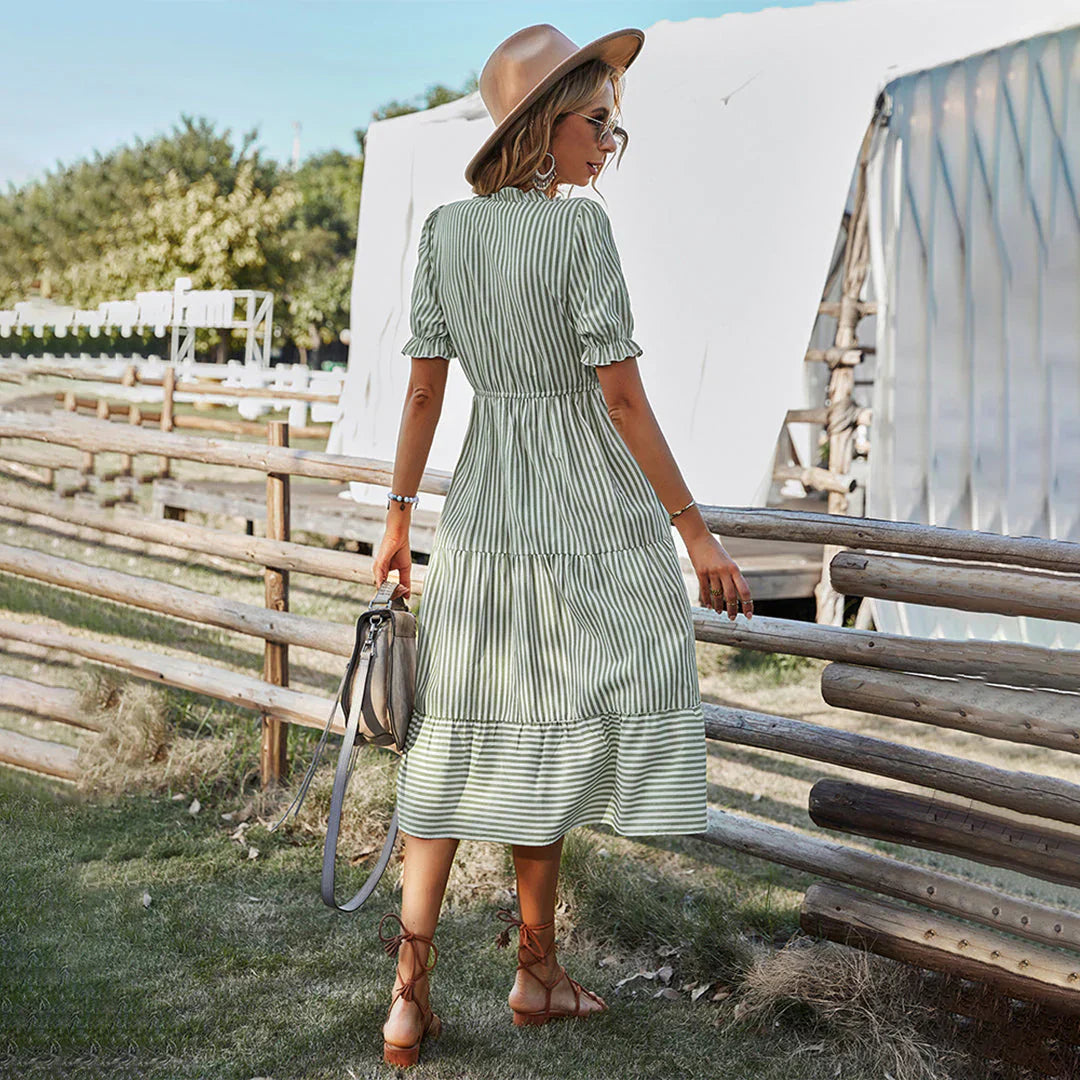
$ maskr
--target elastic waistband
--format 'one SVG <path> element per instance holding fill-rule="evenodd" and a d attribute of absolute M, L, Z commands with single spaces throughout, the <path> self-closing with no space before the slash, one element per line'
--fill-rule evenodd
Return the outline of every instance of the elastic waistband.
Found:
<path fill-rule="evenodd" d="M 599 383 L 559 390 L 519 392 L 513 391 L 498 391 L 474 389 L 474 395 L 478 397 L 517 398 L 539 398 L 589 393 L 599 389 Z"/>

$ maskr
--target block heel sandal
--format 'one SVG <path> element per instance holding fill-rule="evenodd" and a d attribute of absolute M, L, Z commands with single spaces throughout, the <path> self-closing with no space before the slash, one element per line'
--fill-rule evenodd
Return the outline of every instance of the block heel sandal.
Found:
<path fill-rule="evenodd" d="M 514 1026 L 540 1026 L 551 1020 L 565 1018 L 576 1018 L 587 1019 L 593 1012 L 605 1012 L 609 1007 L 594 993 L 586 989 L 568 975 L 564 967 L 560 966 L 558 975 L 549 983 L 531 970 L 532 966 L 547 959 L 548 954 L 533 933 L 554 925 L 554 920 L 541 924 L 528 924 L 517 918 L 508 910 L 500 909 L 497 915 L 503 921 L 519 927 L 518 970 L 523 970 L 542 985 L 546 991 L 545 1007 L 541 1010 L 523 1011 L 512 1009 Z M 575 993 L 575 1005 L 572 1011 L 551 1009 L 552 990 L 565 978 Z M 599 1005 L 600 1009 L 581 1009 L 581 1000 L 584 993 Z M 522 949 L 531 956 L 532 960 L 522 960 Z"/>
<path fill-rule="evenodd" d="M 416 972 L 416 949 L 413 945 L 414 972 L 393 994 L 387 1014 L 387 1020 L 398 997 L 412 1001 L 420 1011 L 423 1025 L 420 1036 L 415 1043 L 405 1046 L 389 1042 L 384 1038 L 384 1061 L 390 1065 L 405 1067 L 415 1064 L 418 1060 L 420 1044 L 427 1037 L 438 1038 L 442 1028 L 441 1018 L 429 1007 L 425 1008 L 413 995 L 414 988 L 419 979 L 425 979 L 435 966 L 437 958 L 437 948 L 431 938 L 407 930 L 397 913 L 387 912 L 379 923 L 379 936 L 388 954 L 396 957 L 402 942 L 423 941 L 430 945 L 431 963 Z M 383 925 L 388 918 L 396 919 L 402 928 L 401 932 L 389 938 L 383 937 Z"/>

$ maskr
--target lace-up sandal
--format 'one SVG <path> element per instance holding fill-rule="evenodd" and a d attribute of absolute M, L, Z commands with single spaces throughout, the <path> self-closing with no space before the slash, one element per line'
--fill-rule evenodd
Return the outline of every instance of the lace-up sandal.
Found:
<path fill-rule="evenodd" d="M 519 927 L 518 970 L 523 970 L 542 985 L 546 991 L 545 1007 L 541 1010 L 525 1011 L 513 1010 L 513 1023 L 518 1026 L 540 1026 L 551 1020 L 572 1017 L 586 1019 L 594 1012 L 607 1011 L 608 1006 L 594 993 L 586 989 L 568 975 L 564 967 L 560 966 L 558 975 L 549 983 L 530 969 L 535 964 L 546 961 L 548 954 L 534 933 L 554 925 L 554 920 L 541 924 L 528 924 L 517 918 L 508 910 L 500 909 L 497 914 L 500 920 Z M 565 977 L 575 993 L 575 1002 L 573 1011 L 551 1010 L 552 991 Z M 599 1005 L 599 1009 L 581 1009 L 581 1002 L 583 993 Z M 533 959 L 522 960 L 522 949 Z"/>
<path fill-rule="evenodd" d="M 414 1044 L 404 1046 L 389 1042 L 384 1038 L 384 1062 L 397 1066 L 409 1066 L 417 1063 L 421 1041 L 426 1037 L 437 1038 L 441 1032 L 441 1018 L 414 998 L 414 988 L 419 979 L 425 979 L 434 968 L 437 960 L 437 949 L 431 937 L 427 937 L 407 930 L 399 916 L 393 912 L 387 912 L 379 923 L 379 937 L 389 955 L 397 957 L 402 942 L 424 941 L 430 945 L 430 964 L 416 972 L 416 948 L 413 944 L 414 972 L 393 994 L 387 1014 L 387 1020 L 398 997 L 412 1001 L 420 1011 L 422 1023 L 421 1035 Z M 388 918 L 396 919 L 402 931 L 387 939 L 383 934 L 383 925 Z"/>

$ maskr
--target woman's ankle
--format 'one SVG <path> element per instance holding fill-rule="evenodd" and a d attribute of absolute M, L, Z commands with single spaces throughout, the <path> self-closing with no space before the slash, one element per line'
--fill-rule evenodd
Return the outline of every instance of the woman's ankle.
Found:
<path fill-rule="evenodd" d="M 519 942 L 518 955 L 519 963 L 528 965 L 531 969 L 539 971 L 544 969 L 557 970 L 556 949 L 554 934 L 550 931 L 532 932 L 528 938 L 524 938 Z"/>
<path fill-rule="evenodd" d="M 429 998 L 430 979 L 427 971 L 420 968 L 419 963 L 414 967 L 410 962 L 411 958 L 406 958 L 398 964 L 393 990 L 395 994 L 411 981 L 412 985 L 409 992 L 410 996 L 424 1002 Z"/>
<path fill-rule="evenodd" d="M 403 973 L 406 978 L 413 974 L 419 974 L 430 967 L 431 944 L 413 939 L 402 941 L 398 949 L 396 958 L 398 971 Z"/>

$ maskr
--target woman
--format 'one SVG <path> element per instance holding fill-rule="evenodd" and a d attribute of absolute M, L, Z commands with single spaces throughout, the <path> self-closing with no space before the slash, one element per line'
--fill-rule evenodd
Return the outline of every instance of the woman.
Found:
<path fill-rule="evenodd" d="M 607 214 L 594 200 L 558 198 L 559 185 L 583 186 L 595 178 L 617 145 L 621 76 L 644 44 L 641 30 L 615 31 L 582 48 L 544 23 L 518 31 L 496 48 L 480 76 L 480 93 L 497 126 L 465 171 L 476 196 L 433 209 L 422 226 L 411 304 L 411 375 L 400 428 L 385 534 L 373 563 L 376 586 L 397 568 L 404 596 L 410 596 L 409 518 L 441 408 L 449 360 L 459 359 L 475 394 L 466 436 L 436 529 L 418 618 L 416 705 L 398 775 L 399 826 L 405 837 L 401 917 L 399 934 L 384 940 L 399 969 L 383 1031 L 387 1062 L 414 1063 L 423 1036 L 438 1034 L 442 1024 L 430 1006 L 427 973 L 435 964 L 434 934 L 452 861 L 461 838 L 511 842 L 522 918 L 498 914 L 519 928 L 518 972 L 508 1001 L 518 1025 L 606 1010 L 604 999 L 570 978 L 555 957 L 554 910 L 563 835 L 572 826 L 606 822 L 619 834 L 702 833 L 706 826 L 705 741 L 690 607 L 670 529 L 679 528 L 699 580 L 701 603 L 735 618 L 739 602 L 751 617 L 751 594 L 740 571 L 706 527 L 650 409 L 638 372 L 630 304 Z"/>

